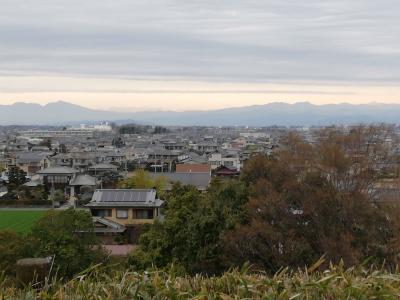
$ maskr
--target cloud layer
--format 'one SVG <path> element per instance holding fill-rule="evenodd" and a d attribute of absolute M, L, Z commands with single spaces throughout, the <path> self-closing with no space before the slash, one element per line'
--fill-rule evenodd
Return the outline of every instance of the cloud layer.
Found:
<path fill-rule="evenodd" d="M 330 0 L 326 1 L 316 0 L 301 1 L 293 0 L 238 1 L 234 0 L 171 1 L 155 0 L 138 1 L 134 0 L 38 0 L 34 1 L 18 0 L 2 0 L 0 14 L 0 76 L 27 75 L 87 76 L 113 78 L 234 82 L 258 83 L 273 82 L 324 82 L 396 84 L 400 83 L 400 2 L 396 0 Z"/>

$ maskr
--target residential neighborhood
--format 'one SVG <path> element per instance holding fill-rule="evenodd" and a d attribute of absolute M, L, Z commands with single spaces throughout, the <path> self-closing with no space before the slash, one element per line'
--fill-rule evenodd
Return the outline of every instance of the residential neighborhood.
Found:
<path fill-rule="evenodd" d="M 82 125 L 77 128 L 34 128 L 2 127 L 0 143 L 2 168 L 0 207 L 9 208 L 46 209 L 53 208 L 63 210 L 70 208 L 91 211 L 96 233 L 104 245 L 119 255 L 127 255 L 131 248 L 122 251 L 117 245 L 133 245 L 137 244 L 144 225 L 163 220 L 163 208 L 165 200 L 159 197 L 168 194 L 176 184 L 192 186 L 201 193 L 206 192 L 213 180 L 228 180 L 238 178 L 246 161 L 255 156 L 262 155 L 272 157 L 281 150 L 286 150 L 288 140 L 293 133 L 311 145 L 325 138 L 320 134 L 326 128 L 320 127 L 267 127 L 263 128 L 235 127 L 157 127 L 157 132 L 150 126 L 127 124 L 122 126 L 106 123 L 95 125 Z M 386 162 L 375 165 L 380 172 L 387 171 L 387 177 L 377 181 L 373 188 L 374 198 L 378 203 L 393 203 L 400 192 L 400 187 L 395 178 L 399 171 L 398 161 Z M 158 191 L 154 185 L 146 189 L 121 188 L 121 182 L 137 175 L 142 170 L 154 184 L 162 182 Z M 384 139 L 384 144 L 394 154 L 399 153 L 400 128 L 393 126 Z M 333 129 L 345 134 L 351 131 L 352 127 L 342 126 Z M 43 196 L 28 199 L 24 195 L 37 193 Z M 17 186 L 9 184 L 17 179 Z"/>
<path fill-rule="evenodd" d="M 214 178 L 224 179 L 237 178 L 246 160 L 257 154 L 272 154 L 274 150 L 279 148 L 280 141 L 287 129 L 230 127 L 225 128 L 209 127 L 155 127 L 130 124 L 119 126 L 105 122 L 91 125 L 81 125 L 77 127 L 0 127 L 0 159 L 2 163 L 0 208 L 55 209 L 64 210 L 70 208 L 91 211 L 96 232 L 106 247 L 110 247 L 125 244 L 133 245 L 138 242 L 142 225 L 151 223 L 155 220 L 162 220 L 163 199 L 158 198 L 160 193 L 164 195 L 172 190 L 175 184 L 189 185 L 204 194 Z M 163 182 L 161 192 L 152 187 L 147 190 L 133 189 L 120 189 L 119 183 L 134 176 L 139 169 L 145 171 L 153 182 Z M 26 193 L 41 194 L 35 200 L 24 197 Z M 19 174 L 17 186 L 9 184 L 14 181 L 15 173 Z M 118 255 L 124 254 L 117 249 Z"/>

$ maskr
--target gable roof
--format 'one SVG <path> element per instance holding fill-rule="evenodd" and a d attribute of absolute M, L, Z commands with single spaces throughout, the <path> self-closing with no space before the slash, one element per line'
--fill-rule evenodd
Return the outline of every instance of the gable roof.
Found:
<path fill-rule="evenodd" d="M 50 167 L 36 172 L 37 174 L 48 175 L 46 174 L 55 175 L 71 175 L 79 172 L 78 171 L 72 168 L 66 167 Z"/>
<path fill-rule="evenodd" d="M 152 189 L 99 189 L 94 192 L 92 199 L 86 206 L 89 207 L 155 207 L 160 207 L 163 205 L 164 201 L 156 198 L 156 190 Z"/>
<path fill-rule="evenodd" d="M 70 180 L 70 185 L 73 186 L 95 186 L 97 182 L 96 183 L 96 178 L 89 175 L 83 174 L 79 174 Z"/>
<path fill-rule="evenodd" d="M 176 167 L 176 173 L 208 173 L 211 171 L 210 166 L 211 165 L 205 164 L 177 164 Z"/>
<path fill-rule="evenodd" d="M 108 219 L 100 217 L 92 217 L 95 225 L 94 230 L 95 233 L 108 233 L 106 232 L 113 233 L 121 233 L 125 231 L 126 227 L 123 225 Z M 96 223 L 103 226 L 103 227 L 96 226 Z"/>
<path fill-rule="evenodd" d="M 241 173 L 235 169 L 233 169 L 223 165 L 220 166 L 214 170 L 214 174 L 219 175 L 237 175 Z"/>
<path fill-rule="evenodd" d="M 34 163 L 40 163 L 43 158 L 47 156 L 47 153 L 41 153 L 23 152 L 25 153 L 21 153 L 17 154 L 16 158 L 16 162 L 17 164 Z"/>

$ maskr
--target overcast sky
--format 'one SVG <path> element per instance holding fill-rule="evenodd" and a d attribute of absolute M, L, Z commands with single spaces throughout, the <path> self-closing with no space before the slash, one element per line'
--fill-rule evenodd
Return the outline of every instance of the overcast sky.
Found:
<path fill-rule="evenodd" d="M 1 0 L 0 19 L 0 104 L 8 104 L 17 101 L 29 101 L 43 103 L 56 100 L 65 100 L 91 107 L 119 109 L 125 107 L 133 109 L 156 108 L 181 110 L 186 109 L 204 109 L 265 103 L 273 101 L 310 101 L 314 103 L 333 103 L 342 102 L 363 103 L 375 101 L 400 103 L 400 0 L 257 0 L 173 1 L 151 0 L 37 0 L 33 1 Z"/>

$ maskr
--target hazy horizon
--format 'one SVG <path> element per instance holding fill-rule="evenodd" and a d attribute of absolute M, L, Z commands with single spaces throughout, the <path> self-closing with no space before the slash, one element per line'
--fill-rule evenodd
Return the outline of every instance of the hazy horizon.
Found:
<path fill-rule="evenodd" d="M 394 105 L 400 106 L 400 103 L 396 103 L 378 102 L 375 101 L 363 103 L 351 103 L 346 101 L 335 103 L 313 103 L 309 101 L 296 101 L 292 102 L 282 101 L 275 101 L 257 104 L 246 104 L 235 106 L 229 106 L 213 109 L 214 108 L 192 109 L 173 109 L 153 108 L 129 107 L 114 107 L 104 108 L 92 107 L 77 103 L 72 102 L 67 100 L 54 100 L 42 103 L 30 101 L 17 101 L 10 103 L 4 104 L 0 103 L 0 105 L 6 105 L 11 106 L 21 104 L 34 104 L 42 106 L 40 107 L 45 107 L 50 104 L 57 104 L 64 103 L 74 105 L 93 110 L 97 110 L 107 112 L 135 113 L 136 112 L 193 112 L 197 111 L 202 112 L 213 111 L 223 109 L 240 108 L 244 108 L 256 106 L 263 106 L 271 104 L 284 104 L 288 105 L 293 106 L 304 104 L 309 104 L 318 107 L 329 105 L 351 105 L 354 107 L 361 105 L 375 105 L 377 106 Z"/>
<path fill-rule="evenodd" d="M 3 0 L 0 16 L 0 105 L 22 101 L 43 104 L 60 99 L 95 109 L 132 108 L 143 110 L 204 110 L 243 106 L 282 101 L 290 103 L 308 101 L 314 104 L 340 103 L 345 102 L 356 104 L 375 102 L 400 103 L 400 40 L 399 3 L 393 0 L 374 1 L 370 0 L 357 0 L 353 1 L 335 0 L 324 2 L 313 0 L 303 3 L 294 0 L 240 1 L 131 1 L 125 0 L 111 1 L 43 0 L 32 2 L 20 0 Z"/>

